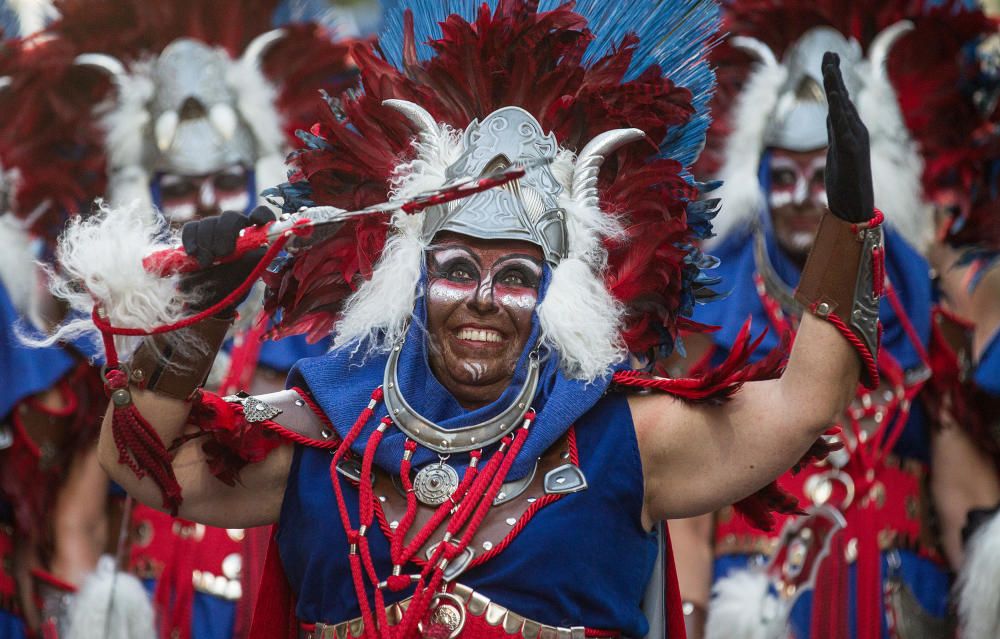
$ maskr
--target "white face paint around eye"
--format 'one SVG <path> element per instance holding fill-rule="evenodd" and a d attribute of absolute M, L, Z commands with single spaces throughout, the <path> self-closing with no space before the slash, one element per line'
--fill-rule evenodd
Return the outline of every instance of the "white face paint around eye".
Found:
<path fill-rule="evenodd" d="M 451 303 L 461 301 L 469 297 L 470 293 L 468 289 L 464 287 L 455 286 L 446 280 L 436 279 L 429 284 L 428 289 L 428 296 L 431 300 L 440 302 Z"/>
<path fill-rule="evenodd" d="M 800 205 L 810 202 L 815 205 L 822 207 L 826 207 L 827 197 L 825 187 L 819 179 L 825 170 L 826 164 L 826 159 L 825 155 L 812 158 L 804 163 L 788 157 L 778 155 L 772 158 L 770 168 L 772 174 L 781 174 L 793 176 L 794 183 L 771 184 L 768 195 L 768 202 L 771 209 L 779 208 L 793 204 Z"/>
<path fill-rule="evenodd" d="M 537 305 L 537 294 L 524 294 L 518 295 L 506 293 L 501 295 L 497 298 L 497 302 L 501 305 L 510 308 L 515 308 L 523 310 L 531 310 Z"/>

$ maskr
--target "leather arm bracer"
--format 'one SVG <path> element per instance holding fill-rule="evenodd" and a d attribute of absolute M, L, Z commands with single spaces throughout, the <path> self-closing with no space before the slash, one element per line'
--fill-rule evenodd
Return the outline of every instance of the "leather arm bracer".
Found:
<path fill-rule="evenodd" d="M 134 386 L 187 402 L 204 383 L 210 371 L 217 353 L 225 340 L 227 333 L 235 318 L 235 312 L 226 317 L 211 317 L 176 332 L 169 341 L 164 335 L 157 335 L 147 338 L 133 355 L 129 368 L 129 380 Z M 200 347 L 193 354 L 181 354 L 173 346 L 179 339 L 198 343 Z"/>
<path fill-rule="evenodd" d="M 822 220 L 795 294 L 796 300 L 815 315 L 832 323 L 857 352 L 862 364 L 861 381 L 868 388 L 872 389 L 878 386 L 878 354 L 881 332 L 879 320 L 879 307 L 884 285 L 884 240 L 881 226 L 882 214 L 876 210 L 876 215 L 867 223 L 850 223 L 827 213 Z"/>

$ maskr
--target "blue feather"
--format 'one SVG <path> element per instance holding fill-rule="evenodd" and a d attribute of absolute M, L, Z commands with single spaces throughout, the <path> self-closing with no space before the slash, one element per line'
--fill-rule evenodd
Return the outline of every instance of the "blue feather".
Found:
<path fill-rule="evenodd" d="M 596 38 L 587 51 L 585 62 L 592 62 L 609 53 L 630 32 L 640 39 L 625 79 L 633 79 L 654 63 L 676 84 L 691 90 L 696 113 L 686 125 L 671 131 L 660 145 L 661 156 L 676 160 L 686 167 L 691 167 L 703 147 L 710 120 L 709 105 L 715 86 L 715 74 L 707 59 L 708 52 L 717 43 L 721 17 L 719 5 L 715 0 L 634 0 L 627 2 L 613 2 L 606 0 L 578 0 L 574 10 L 587 19 L 589 28 Z M 390 63 L 402 70 L 403 60 L 403 13 L 406 8 L 412 9 L 418 59 L 427 60 L 434 54 L 425 42 L 441 37 L 439 23 L 450 14 L 457 14 L 467 21 L 473 21 L 484 1 L 480 0 L 408 0 L 386 9 L 385 25 L 380 38 L 380 45 Z M 564 4 L 564 0 L 541 0 L 539 11 L 552 10 Z M 498 0 L 487 0 L 487 4 L 494 10 Z"/>

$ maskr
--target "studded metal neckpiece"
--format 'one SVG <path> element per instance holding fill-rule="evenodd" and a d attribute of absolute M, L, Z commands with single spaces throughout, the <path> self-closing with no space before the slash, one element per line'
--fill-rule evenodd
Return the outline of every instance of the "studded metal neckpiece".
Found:
<path fill-rule="evenodd" d="M 397 374 L 399 358 L 403 343 L 393 346 L 386 366 L 383 385 L 384 401 L 390 417 L 401 431 L 419 444 L 435 452 L 443 454 L 466 452 L 489 446 L 516 429 L 526 414 L 537 390 L 539 379 L 539 364 L 536 350 L 530 353 L 527 377 L 520 392 L 509 407 L 496 416 L 478 424 L 452 429 L 445 429 L 421 415 L 408 404 L 400 391 Z"/>
<path fill-rule="evenodd" d="M 754 259 L 757 272 L 761 275 L 767 294 L 778 302 L 784 311 L 798 316 L 802 316 L 803 306 L 795 299 L 793 289 L 784 282 L 775 270 L 768 254 L 763 231 L 758 227 L 753 233 L 754 249 Z"/>

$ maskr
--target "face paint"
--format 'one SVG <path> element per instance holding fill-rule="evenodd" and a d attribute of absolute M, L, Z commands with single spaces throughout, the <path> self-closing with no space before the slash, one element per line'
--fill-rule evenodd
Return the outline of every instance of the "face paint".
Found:
<path fill-rule="evenodd" d="M 445 387 L 465 406 L 471 408 L 491 402 L 509 385 L 514 369 L 531 333 L 533 313 L 537 304 L 543 264 L 541 248 L 529 243 L 503 240 L 481 240 L 453 234 L 443 234 L 427 254 L 428 279 L 427 296 L 429 355 L 432 370 Z"/>
<path fill-rule="evenodd" d="M 795 152 L 782 149 L 773 149 L 769 169 L 770 190 L 768 194 L 772 224 L 778 244 L 793 260 L 800 263 L 804 262 L 813 243 L 818 226 L 828 204 L 825 184 L 826 148 L 808 152 Z"/>
<path fill-rule="evenodd" d="M 167 173 L 158 176 L 158 183 L 160 198 L 160 208 L 171 224 L 178 225 L 193 219 L 218 214 L 224 211 L 246 211 L 252 202 L 252 195 L 250 191 L 251 173 L 242 165 L 235 165 L 217 173 L 205 176 L 190 176 Z"/>

